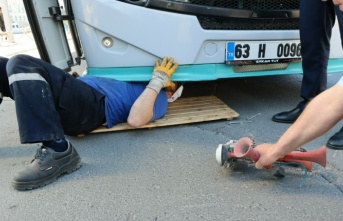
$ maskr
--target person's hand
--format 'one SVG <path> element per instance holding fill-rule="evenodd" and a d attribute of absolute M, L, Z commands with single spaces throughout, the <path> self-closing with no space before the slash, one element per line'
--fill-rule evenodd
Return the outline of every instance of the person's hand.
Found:
<path fill-rule="evenodd" d="M 258 145 L 254 148 L 259 154 L 260 156 L 259 160 L 255 163 L 255 167 L 258 169 L 262 169 L 265 165 L 266 166 L 270 165 L 279 159 L 279 157 L 275 152 L 275 147 L 273 144 L 265 143 L 264 144 Z"/>
<path fill-rule="evenodd" d="M 158 74 L 162 72 L 165 76 L 166 74 L 168 78 L 167 81 L 164 85 L 164 87 L 168 87 L 172 85 L 171 84 L 170 78 L 177 68 L 178 66 L 178 64 L 176 63 L 173 65 L 174 58 L 171 57 L 168 62 L 168 58 L 166 57 L 164 57 L 161 64 L 159 64 L 159 60 L 156 60 L 155 64 L 155 68 L 154 68 L 152 76 L 153 75 Z"/>
<path fill-rule="evenodd" d="M 343 11 L 343 0 L 333 0 L 334 5 L 338 6 L 341 11 Z"/>
<path fill-rule="evenodd" d="M 178 65 L 177 63 L 173 65 L 174 58 L 171 57 L 168 61 L 168 57 L 164 57 L 161 64 L 160 65 L 159 60 L 156 60 L 155 65 L 155 67 L 153 71 L 152 76 L 149 83 L 147 87 L 148 87 L 154 90 L 158 93 L 163 88 L 172 86 L 172 81 L 171 83 L 170 78 L 175 71 L 177 69 Z"/>

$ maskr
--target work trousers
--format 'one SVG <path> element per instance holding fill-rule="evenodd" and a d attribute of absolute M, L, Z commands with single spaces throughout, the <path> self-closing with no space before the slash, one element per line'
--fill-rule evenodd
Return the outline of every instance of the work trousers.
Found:
<path fill-rule="evenodd" d="M 21 143 L 33 143 L 61 139 L 65 139 L 65 134 L 70 135 L 75 135 L 87 133 L 95 129 L 105 122 L 104 101 L 104 96 L 92 87 L 50 64 L 38 59 L 24 55 L 17 55 L 9 60 L 6 67 L 9 81 L 10 88 L 15 104 Z"/>
<path fill-rule="evenodd" d="M 343 25 L 343 12 L 336 6 L 334 6 L 332 0 L 324 2 L 320 0 L 300 0 L 300 35 L 303 73 L 303 77 L 301 89 L 301 97 L 306 100 L 310 100 L 327 88 L 327 69 L 330 50 L 330 41 L 332 32 L 332 28 L 335 22 L 335 15 L 337 15 L 341 37 L 342 37 Z M 342 47 L 342 45 L 335 45 L 332 47 Z"/>

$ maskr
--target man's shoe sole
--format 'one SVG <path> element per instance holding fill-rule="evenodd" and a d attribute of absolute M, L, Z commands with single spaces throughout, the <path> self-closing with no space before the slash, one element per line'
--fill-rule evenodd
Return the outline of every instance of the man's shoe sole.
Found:
<path fill-rule="evenodd" d="M 51 183 L 56 180 L 56 179 L 62 175 L 67 173 L 67 174 L 71 173 L 75 171 L 81 167 L 81 158 L 78 156 L 77 158 L 73 159 L 70 163 L 65 165 L 59 170 L 50 176 L 38 181 L 30 182 L 18 182 L 12 181 L 12 186 L 17 190 L 22 190 L 22 191 L 26 190 L 30 190 L 45 186 L 46 185 Z"/>
<path fill-rule="evenodd" d="M 279 123 L 287 123 L 291 124 L 295 122 L 296 121 L 292 121 L 280 120 L 273 117 L 272 120 L 273 121 Z"/>
<path fill-rule="evenodd" d="M 335 146 L 331 145 L 328 143 L 327 142 L 326 147 L 334 150 L 343 150 L 343 146 Z"/>

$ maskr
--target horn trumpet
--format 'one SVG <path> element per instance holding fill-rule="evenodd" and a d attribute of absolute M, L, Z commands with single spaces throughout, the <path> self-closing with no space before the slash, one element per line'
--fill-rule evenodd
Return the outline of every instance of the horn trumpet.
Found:
<path fill-rule="evenodd" d="M 308 161 L 316 163 L 322 166 L 322 167 L 326 167 L 326 148 L 327 147 L 323 146 L 322 147 L 316 150 L 307 152 L 292 152 L 287 154 L 283 157 L 277 160 L 283 160 L 291 161 L 293 160 Z"/>
<path fill-rule="evenodd" d="M 307 171 L 311 172 L 312 170 L 312 162 L 303 160 L 290 160 L 281 158 L 277 160 L 280 162 L 294 162 L 302 164 L 307 170 Z"/>

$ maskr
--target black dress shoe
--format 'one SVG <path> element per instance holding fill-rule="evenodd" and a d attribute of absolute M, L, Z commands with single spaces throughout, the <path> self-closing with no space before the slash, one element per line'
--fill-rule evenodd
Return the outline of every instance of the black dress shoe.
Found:
<path fill-rule="evenodd" d="M 300 116 L 303 111 L 304 110 L 297 107 L 293 109 L 292 110 L 279 113 L 273 116 L 272 119 L 273 121 L 281 123 L 292 123 L 296 121 L 296 119 Z"/>
<path fill-rule="evenodd" d="M 334 136 L 330 137 L 326 145 L 329 148 L 337 150 L 343 150 L 343 128 L 341 128 L 341 130 L 333 135 Z"/>

